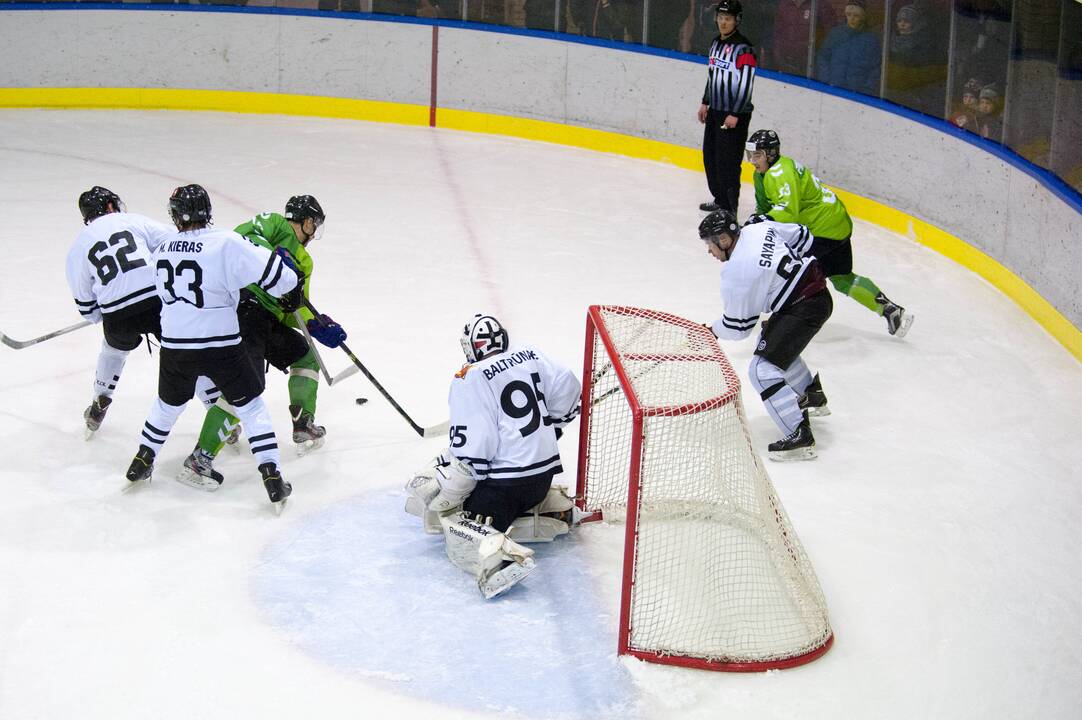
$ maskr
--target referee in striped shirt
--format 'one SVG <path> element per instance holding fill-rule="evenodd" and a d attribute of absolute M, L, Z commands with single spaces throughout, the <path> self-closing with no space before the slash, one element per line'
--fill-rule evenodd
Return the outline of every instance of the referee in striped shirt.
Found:
<path fill-rule="evenodd" d="M 719 34 L 712 41 L 708 55 L 708 77 L 698 116 L 699 122 L 705 124 L 703 144 L 703 158 L 708 185 L 713 199 L 700 205 L 700 210 L 707 212 L 724 209 L 736 214 L 740 190 L 741 162 L 753 109 L 752 92 L 757 61 L 751 42 L 737 30 L 742 12 L 741 0 L 720 0 L 714 11 Z"/>

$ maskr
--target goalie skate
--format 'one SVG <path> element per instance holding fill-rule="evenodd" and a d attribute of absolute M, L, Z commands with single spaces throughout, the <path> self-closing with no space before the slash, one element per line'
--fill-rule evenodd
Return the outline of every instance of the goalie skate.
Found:
<path fill-rule="evenodd" d="M 525 557 L 517 561 L 506 560 L 502 566 L 478 580 L 478 586 L 485 599 L 491 599 L 505 592 L 530 574 L 536 567 L 535 561 L 530 557 Z"/>

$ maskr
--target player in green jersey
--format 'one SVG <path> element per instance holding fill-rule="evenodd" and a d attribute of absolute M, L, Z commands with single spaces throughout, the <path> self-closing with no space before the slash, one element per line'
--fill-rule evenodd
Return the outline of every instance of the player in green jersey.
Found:
<path fill-rule="evenodd" d="M 889 334 L 903 338 L 915 318 L 902 307 L 889 300 L 871 279 L 853 273 L 851 238 L 853 223 L 842 201 L 807 168 L 780 153 L 780 139 L 774 130 L 758 130 L 750 136 L 746 146 L 747 159 L 755 166 L 754 181 L 756 200 L 756 217 L 767 216 L 770 220 L 805 225 L 815 238 L 811 249 L 807 254 L 815 257 L 835 288 L 886 319 Z"/>
<path fill-rule="evenodd" d="M 318 385 L 318 362 L 306 339 L 298 330 L 295 317 L 283 312 L 276 301 L 255 285 L 244 290 L 238 314 L 246 350 L 253 363 L 261 365 L 265 362 L 289 373 L 288 385 L 294 442 L 303 453 L 323 444 L 326 429 L 314 423 Z M 308 244 L 322 235 L 325 214 L 316 199 L 308 194 L 289 198 L 284 214 L 264 213 L 237 227 L 235 231 L 252 242 L 283 255 L 302 274 L 305 298 L 309 295 L 313 260 L 307 249 Z M 186 460 L 178 481 L 207 490 L 216 490 L 224 478 L 212 466 L 213 460 L 226 442 L 235 442 L 238 420 L 230 408 L 215 404 L 208 411 L 196 448 Z M 303 306 L 297 311 L 311 337 L 329 347 L 338 347 L 346 338 L 345 331 L 325 315 L 317 318 Z"/>

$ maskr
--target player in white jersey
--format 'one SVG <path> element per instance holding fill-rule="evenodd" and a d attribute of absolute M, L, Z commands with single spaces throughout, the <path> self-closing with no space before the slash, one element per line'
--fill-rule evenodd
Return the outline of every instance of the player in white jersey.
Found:
<path fill-rule="evenodd" d="M 162 240 L 175 232 L 171 227 L 140 215 L 129 213 L 118 195 L 101 186 L 95 186 L 79 195 L 78 205 L 86 227 L 77 237 L 68 254 L 66 268 L 67 280 L 77 308 L 84 319 L 102 323 L 104 335 L 96 369 L 91 405 L 84 411 L 87 439 L 101 426 L 129 353 L 139 345 L 143 335 L 160 335 L 160 302 L 155 289 L 154 269 L 150 263 L 150 253 Z"/>
<path fill-rule="evenodd" d="M 194 392 L 197 376 L 208 376 L 235 409 L 257 462 L 269 497 L 279 511 L 292 490 L 279 471 L 280 458 L 271 420 L 261 396 L 265 375 L 252 364 L 242 344 L 236 309 L 241 288 L 253 283 L 280 300 L 283 308 L 292 313 L 302 300 L 303 278 L 278 255 L 251 243 L 233 231 L 210 228 L 211 204 L 205 190 L 197 184 L 176 188 L 169 201 L 170 213 L 178 231 L 158 246 L 152 256 L 158 294 L 163 304 L 158 397 L 141 432 L 143 440 L 125 476 L 132 483 L 150 479 L 155 457 Z"/>
<path fill-rule="evenodd" d="M 563 487 L 552 487 L 553 476 L 563 471 L 557 443 L 563 427 L 579 414 L 581 386 L 574 373 L 529 344 L 510 346 L 507 331 L 491 316 L 477 315 L 464 328 L 461 343 L 468 362 L 453 378 L 449 394 L 450 418 L 450 447 L 439 455 L 433 466 L 418 472 L 408 485 L 407 511 L 424 518 L 426 530 L 445 534 L 447 555 L 455 565 L 475 576 L 483 596 L 492 597 L 510 588 L 533 569 L 532 551 L 515 542 L 549 541 L 568 531 L 573 507 Z"/>
<path fill-rule="evenodd" d="M 786 436 L 768 446 L 769 458 L 776 460 L 810 459 L 815 457 L 815 443 L 805 407 L 810 399 L 815 404 L 812 374 L 799 355 L 832 313 L 832 303 L 823 274 L 813 257 L 803 257 L 793 248 L 808 248 L 813 240 L 806 228 L 798 225 L 762 222 L 740 228 L 731 212 L 722 210 L 709 214 L 699 226 L 699 234 L 711 255 L 722 262 L 721 287 L 725 313 L 710 326 L 717 338 L 738 341 L 748 336 L 763 313 L 773 313 L 763 325 L 749 371 L 751 383 L 759 393 L 769 414 Z"/>

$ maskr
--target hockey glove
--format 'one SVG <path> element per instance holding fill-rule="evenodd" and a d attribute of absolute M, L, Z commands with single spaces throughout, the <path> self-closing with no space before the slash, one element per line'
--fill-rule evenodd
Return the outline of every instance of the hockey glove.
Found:
<path fill-rule="evenodd" d="M 310 335 L 319 342 L 329 348 L 338 348 L 347 338 L 347 334 L 341 326 L 324 313 L 307 321 L 306 326 Z"/>

